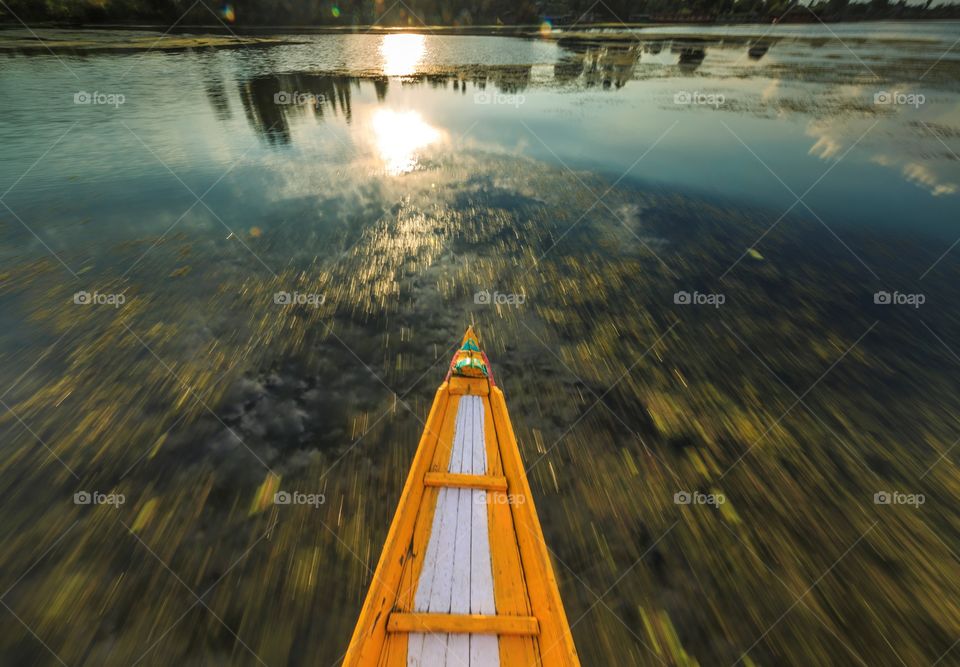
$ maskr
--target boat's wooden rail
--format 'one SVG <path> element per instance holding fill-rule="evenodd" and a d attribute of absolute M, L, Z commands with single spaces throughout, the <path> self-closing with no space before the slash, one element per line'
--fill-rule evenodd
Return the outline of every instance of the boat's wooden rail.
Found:
<path fill-rule="evenodd" d="M 505 492 L 508 487 L 506 478 L 501 475 L 472 475 L 453 473 L 430 472 L 425 475 L 424 482 L 425 486 L 430 487 L 464 488 Z"/>
<path fill-rule="evenodd" d="M 536 618 L 531 616 L 514 616 L 467 614 L 409 613 L 396 612 L 389 616 L 387 628 L 388 632 L 401 633 L 435 633 L 486 634 L 516 636 L 539 636 L 539 624 Z"/>

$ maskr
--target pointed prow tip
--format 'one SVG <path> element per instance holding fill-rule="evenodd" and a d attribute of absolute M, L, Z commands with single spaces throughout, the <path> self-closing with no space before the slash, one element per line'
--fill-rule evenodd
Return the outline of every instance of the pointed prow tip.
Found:
<path fill-rule="evenodd" d="M 479 340 L 474 330 L 473 325 L 469 324 L 461 343 L 461 349 L 474 349 L 479 352 Z M 472 342 L 473 347 L 465 347 Z"/>
<path fill-rule="evenodd" d="M 490 379 L 491 375 L 487 359 L 480 347 L 478 338 L 471 324 L 467 329 L 459 349 L 454 356 L 451 362 L 451 367 L 449 375 L 465 377 L 481 377 Z"/>

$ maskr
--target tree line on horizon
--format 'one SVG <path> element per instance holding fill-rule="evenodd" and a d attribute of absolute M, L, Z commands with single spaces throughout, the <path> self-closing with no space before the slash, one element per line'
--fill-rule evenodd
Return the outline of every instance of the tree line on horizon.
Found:
<path fill-rule="evenodd" d="M 790 0 L 605 0 L 599 3 L 592 0 L 406 0 L 395 2 L 388 0 L 234 0 L 227 2 L 216 0 L 145 0 L 5 0 L 6 9 L 0 5 L 0 21 L 42 21 L 77 23 L 133 23 L 193 25 L 215 25 L 220 22 L 242 26 L 340 26 L 363 25 L 404 26 L 435 25 L 458 26 L 485 25 L 535 25 L 547 20 L 559 26 L 602 22 L 692 21 L 780 20 L 791 21 L 813 20 L 960 19 L 960 4 L 927 2 L 918 4 L 887 0 L 815 0 L 807 6 L 812 12 Z"/>

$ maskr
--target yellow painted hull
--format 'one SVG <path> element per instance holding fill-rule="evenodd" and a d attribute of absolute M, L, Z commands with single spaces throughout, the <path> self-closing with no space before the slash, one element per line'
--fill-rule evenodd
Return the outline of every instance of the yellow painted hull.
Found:
<path fill-rule="evenodd" d="M 470 637 L 496 637 L 483 646 L 497 655 L 465 661 L 450 648 L 446 664 L 497 664 L 505 666 L 578 666 L 579 662 L 503 394 L 487 374 L 485 355 L 480 363 L 469 362 L 470 370 L 483 367 L 484 377 L 459 376 L 453 371 L 438 389 L 343 665 L 347 667 L 380 667 L 434 663 L 420 647 L 431 640 Z M 486 496 L 480 523 L 488 533 L 489 560 L 479 578 L 474 552 L 472 585 L 457 579 L 468 574 L 453 572 L 451 586 L 473 585 L 475 596 L 480 577 L 491 587 L 495 606 L 493 613 L 439 613 L 427 604 L 423 589 L 435 575 L 428 569 L 442 567 L 441 558 L 453 558 L 452 551 L 437 557 L 440 519 L 446 489 L 469 489 L 473 498 Z M 451 471 L 463 445 L 463 415 L 457 416 L 461 401 L 472 406 L 476 438 L 485 469 L 466 474 Z M 469 606 L 453 592 L 453 609 Z"/>

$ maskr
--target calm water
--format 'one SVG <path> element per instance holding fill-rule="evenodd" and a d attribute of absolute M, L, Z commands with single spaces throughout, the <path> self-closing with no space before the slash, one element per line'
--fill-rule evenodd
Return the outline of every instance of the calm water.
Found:
<path fill-rule="evenodd" d="M 931 664 L 949 649 L 959 626 L 955 454 L 960 324 L 955 317 L 960 157 L 960 24 L 659 28 L 635 45 L 423 34 L 294 36 L 299 43 L 263 49 L 121 55 L 4 57 L 0 79 L 0 393 L 5 460 L 0 466 L 5 602 L 23 621 L 0 630 L 0 663 L 87 664 L 334 664 L 345 647 L 444 364 L 467 323 L 476 321 L 508 398 L 584 664 Z M 285 488 L 325 494 L 322 508 L 264 508 L 255 498 L 278 477 Z M 698 489 L 726 494 L 724 510 L 676 506 L 674 493 Z M 876 506 L 875 492 L 926 494 L 923 509 Z M 75 505 L 81 490 L 123 493 L 121 508 Z M 677 304 L 680 291 L 725 298 L 720 308 Z M 523 306 L 482 304 L 483 291 L 523 297 Z M 297 307 L 275 303 L 282 291 L 314 299 Z M 913 301 L 876 303 L 880 291 Z M 76 304 L 79 291 L 105 302 Z"/>

